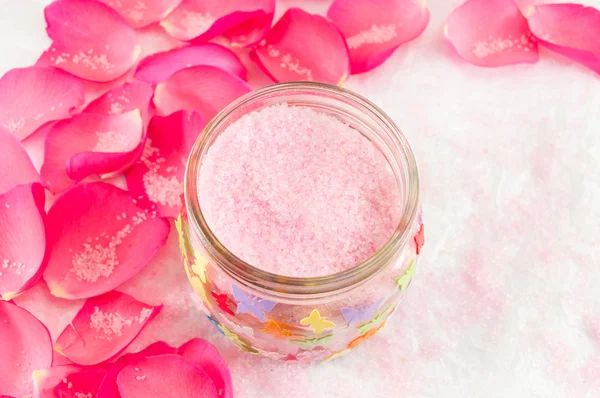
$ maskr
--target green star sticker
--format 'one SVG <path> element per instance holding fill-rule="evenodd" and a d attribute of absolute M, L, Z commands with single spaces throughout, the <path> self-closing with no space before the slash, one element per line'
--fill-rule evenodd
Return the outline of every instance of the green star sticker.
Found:
<path fill-rule="evenodd" d="M 300 345 L 301 349 L 307 350 L 313 347 L 328 344 L 333 337 L 333 334 L 331 334 L 326 336 L 309 339 L 299 340 L 291 340 L 288 342 Z"/>
<path fill-rule="evenodd" d="M 410 263 L 409 266 L 404 273 L 404 274 L 396 279 L 396 283 L 397 283 L 401 291 L 405 291 L 409 284 L 412 279 L 412 277 L 416 275 L 416 262 L 414 258 Z"/>

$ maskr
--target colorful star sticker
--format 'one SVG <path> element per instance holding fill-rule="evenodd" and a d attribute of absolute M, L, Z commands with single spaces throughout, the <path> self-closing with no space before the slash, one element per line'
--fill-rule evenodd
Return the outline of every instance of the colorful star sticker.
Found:
<path fill-rule="evenodd" d="M 291 330 L 291 326 L 284 324 L 280 324 L 273 320 L 268 320 L 265 324 L 263 329 L 261 329 L 262 332 L 273 335 L 277 339 L 286 339 L 301 338 L 304 336 L 299 335 L 295 335 Z"/>
<path fill-rule="evenodd" d="M 185 260 L 186 264 L 189 259 L 188 247 L 188 243 L 186 238 L 186 234 L 184 230 L 184 221 L 180 213 L 175 220 L 175 225 L 178 232 L 180 250 Z"/>
<path fill-rule="evenodd" d="M 329 343 L 333 337 L 333 334 L 332 334 L 324 336 L 310 339 L 298 340 L 290 340 L 290 343 L 296 344 L 300 345 L 301 349 L 308 350 L 316 346 L 321 346 L 325 345 Z"/>
<path fill-rule="evenodd" d="M 416 246 L 416 254 L 419 255 L 422 247 L 424 244 L 424 224 L 421 224 L 420 228 L 416 235 L 415 235 L 414 239 Z"/>
<path fill-rule="evenodd" d="M 213 291 L 211 291 L 211 294 L 214 298 L 219 308 L 228 314 L 235 316 L 235 314 L 231 309 L 228 304 L 229 298 L 227 294 L 220 294 Z"/>
<path fill-rule="evenodd" d="M 192 266 L 192 271 L 201 279 L 203 283 L 206 283 L 206 267 L 209 262 L 198 250 L 194 250 L 194 262 Z"/>
<path fill-rule="evenodd" d="M 410 263 L 408 268 L 405 271 L 402 276 L 401 276 L 396 279 L 396 283 L 397 283 L 401 291 L 405 291 L 407 288 L 409 284 L 412 279 L 412 277 L 416 275 L 416 261 L 414 258 Z"/>
<path fill-rule="evenodd" d="M 353 340 L 348 344 L 348 348 L 350 349 L 354 348 L 370 338 L 374 335 L 385 326 L 386 322 L 387 321 L 383 321 L 378 327 L 370 329 L 365 333 Z"/>
<path fill-rule="evenodd" d="M 309 316 L 310 317 L 305 318 L 300 321 L 301 325 L 309 325 L 312 330 L 313 330 L 315 334 L 321 334 L 325 329 L 329 329 L 333 328 L 337 325 L 333 322 L 326 320 L 326 318 L 322 317 L 317 309 L 313 309 Z"/>
<path fill-rule="evenodd" d="M 208 308 L 212 308 L 212 305 L 208 298 L 204 285 L 200 279 L 196 276 L 192 275 L 190 279 L 191 284 L 194 290 L 197 294 L 202 299 L 204 303 Z"/>
<path fill-rule="evenodd" d="M 220 325 L 219 327 L 226 337 L 227 337 L 239 347 L 241 351 L 250 353 L 255 354 L 259 352 L 251 346 L 250 343 L 242 339 L 236 334 L 223 325 Z"/>
<path fill-rule="evenodd" d="M 380 322 L 388 313 L 392 306 L 390 305 L 385 309 L 378 315 L 369 322 L 366 323 L 360 326 L 359 329 L 360 333 L 363 334 L 367 333 L 372 327 L 374 325 Z"/>

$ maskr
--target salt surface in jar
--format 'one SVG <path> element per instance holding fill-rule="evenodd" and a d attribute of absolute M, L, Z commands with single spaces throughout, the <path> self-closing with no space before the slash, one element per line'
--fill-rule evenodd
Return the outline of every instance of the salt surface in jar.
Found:
<path fill-rule="evenodd" d="M 347 352 L 375 334 L 395 310 L 416 271 L 416 260 L 423 242 L 423 227 L 419 212 L 418 177 L 414 158 L 407 141 L 386 114 L 364 98 L 337 87 L 315 83 L 286 83 L 265 88 L 246 95 L 228 106 L 208 124 L 192 150 L 186 172 L 185 193 L 186 206 L 177 222 L 186 270 L 193 287 L 201 298 L 208 318 L 228 337 L 244 351 L 277 359 L 305 362 L 332 358 Z"/>

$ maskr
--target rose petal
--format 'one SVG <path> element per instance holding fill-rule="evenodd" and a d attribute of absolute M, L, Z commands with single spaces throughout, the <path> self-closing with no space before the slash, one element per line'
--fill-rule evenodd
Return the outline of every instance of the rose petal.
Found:
<path fill-rule="evenodd" d="M 19 185 L 0 196 L 0 299 L 9 300 L 20 294 L 37 282 L 47 262 L 45 258 L 46 246 L 46 237 L 44 225 L 44 220 L 46 216 L 44 209 L 45 196 L 43 187 L 37 183 L 25 185 Z"/>
<path fill-rule="evenodd" d="M 211 344 L 203 339 L 195 338 L 182 345 L 179 349 L 179 355 L 193 362 L 201 368 L 212 380 L 217 390 L 217 396 L 221 398 L 233 398 L 233 389 L 231 375 L 228 367 L 216 348 Z"/>
<path fill-rule="evenodd" d="M 0 361 L 0 394 L 6 394 L 20 397 L 32 393 L 31 374 L 35 369 L 49 367 L 52 363 L 52 343 L 49 333 L 43 324 L 27 311 L 12 303 L 0 301 L 0 340 L 2 347 Z"/>
<path fill-rule="evenodd" d="M 327 15 L 341 31 L 346 39 L 350 55 L 351 73 L 355 74 L 364 72 L 374 68 L 386 60 L 394 51 L 400 45 L 416 38 L 424 31 L 429 21 L 429 11 L 424 1 L 408 0 L 373 0 L 369 1 L 335 0 L 329 9 Z"/>
<path fill-rule="evenodd" d="M 59 382 L 54 389 L 54 393 L 56 397 L 65 398 L 87 398 L 96 397 L 98 389 L 107 372 L 106 367 L 94 367 L 96 368 L 85 369 L 71 373 Z"/>
<path fill-rule="evenodd" d="M 73 110 L 81 106 L 84 102 L 84 94 L 83 85 L 81 81 L 65 72 L 54 68 L 38 67 L 30 67 L 10 70 L 0 78 L 0 127 L 6 128 L 22 141 L 43 125 L 50 121 L 65 119 L 70 117 Z"/>
<path fill-rule="evenodd" d="M 175 397 L 182 398 L 191 397 L 214 398 L 218 397 L 217 390 L 209 376 L 196 364 L 182 357 L 175 355 L 162 355 L 137 359 L 125 367 L 118 376 L 117 382 L 122 398 L 157 397 Z"/>
<path fill-rule="evenodd" d="M 180 6 L 171 13 L 161 24 L 169 34 L 180 40 L 187 41 L 194 40 L 200 42 L 204 42 L 226 32 L 233 43 L 241 45 L 251 45 L 261 40 L 270 26 L 274 15 L 275 0 L 229 0 L 225 1 L 213 0 L 183 0 Z"/>
<path fill-rule="evenodd" d="M 246 69 L 235 53 L 225 47 L 212 43 L 198 45 L 192 45 L 153 55 L 146 58 L 140 62 L 136 72 L 135 77 L 140 80 L 152 84 L 156 84 L 166 80 L 176 72 L 182 69 L 199 65 L 211 65 L 222 69 L 246 81 L 247 74 Z"/>
<path fill-rule="evenodd" d="M 126 175 L 129 191 L 140 207 L 150 210 L 155 210 L 160 217 L 177 217 L 181 206 L 181 196 L 183 192 L 183 178 L 188 155 L 195 141 L 205 124 L 199 113 L 195 112 L 180 111 L 166 117 L 155 116 L 150 123 L 144 153 L 139 161 L 126 171 Z"/>
<path fill-rule="evenodd" d="M 135 275 L 145 266 L 167 239 L 170 227 L 168 221 L 155 217 L 134 204 L 129 193 L 109 184 L 99 182 L 79 185 L 59 197 L 48 213 L 47 230 L 50 249 L 48 266 L 43 275 L 53 296 L 72 299 L 92 297 L 110 291 Z"/>
<path fill-rule="evenodd" d="M 526 20 L 520 12 L 513 0 L 469 0 L 452 12 L 447 21 L 445 28 L 445 34 L 461 57 L 473 64 L 488 67 L 493 67 L 521 63 L 536 63 L 539 58 L 537 44 L 530 31 Z"/>
<path fill-rule="evenodd" d="M 20 184 L 28 184 L 36 182 L 40 182 L 40 178 L 29 156 L 17 138 L 8 131 L 0 127 L 0 148 L 2 148 L 2 155 L 0 158 L 0 194 L 3 193 Z"/>
<path fill-rule="evenodd" d="M 600 74 L 600 10 L 577 4 L 549 4 L 532 7 L 529 17 L 529 26 L 542 45 L 588 67 Z"/>
<path fill-rule="evenodd" d="M 205 65 L 201 65 L 181 70 L 172 75 L 167 81 L 158 84 L 155 91 L 154 100 L 158 116 L 166 116 L 180 110 L 185 110 L 189 111 L 198 110 L 206 120 L 210 120 L 225 106 L 235 99 L 252 90 L 243 80 L 217 67 Z"/>
<path fill-rule="evenodd" d="M 152 86 L 144 82 L 126 82 L 114 88 L 113 88 L 102 96 L 88 105 L 84 111 L 86 113 L 115 114 L 122 114 L 132 111 L 136 109 L 140 109 L 144 120 L 148 120 L 148 112 L 153 92 Z"/>
<path fill-rule="evenodd" d="M 290 8 L 274 26 L 260 45 L 251 55 L 272 79 L 277 82 L 305 80 L 322 82 L 341 85 L 349 75 L 349 55 L 345 40 L 339 30 L 322 16 L 310 14 L 298 8 Z"/>
<path fill-rule="evenodd" d="M 113 358 L 126 348 L 141 331 L 158 313 L 163 306 L 153 307 L 141 302 L 126 294 L 114 291 L 103 295 L 87 299 L 82 308 L 71 322 L 58 338 L 55 345 L 55 350 L 79 365 L 94 365 Z"/>
<path fill-rule="evenodd" d="M 47 25 L 47 33 L 53 41 L 52 45 L 42 56 L 42 60 L 84 79 L 100 82 L 105 82 L 113 80 L 126 73 L 136 62 L 141 52 L 141 48 L 138 44 L 135 30 L 115 11 L 109 7 L 94 0 L 56 0 L 44 9 Z"/>
<path fill-rule="evenodd" d="M 143 136 L 143 123 L 140 110 L 136 110 L 119 115 L 109 115 L 86 113 L 78 115 L 69 120 L 58 122 L 52 127 L 45 141 L 45 155 L 41 173 L 42 180 L 48 189 L 55 193 L 62 192 L 84 178 L 94 174 L 102 175 L 107 174 L 113 174 L 123 170 L 136 161 L 141 151 L 135 150 L 140 146 Z"/>
<path fill-rule="evenodd" d="M 56 365 L 50 368 L 34 370 L 32 374 L 33 382 L 33 398 L 55 398 L 54 390 L 67 376 L 84 368 L 73 365 L 62 365 L 56 366 Z"/>
<path fill-rule="evenodd" d="M 135 28 L 141 28 L 162 20 L 168 15 L 180 4 L 182 0 L 148 0 L 144 1 L 136 0 L 98 0 L 112 8 L 120 14 L 129 24 Z"/>
<path fill-rule="evenodd" d="M 111 367 L 104 378 L 97 392 L 96 398 L 116 398 L 120 397 L 117 382 L 117 378 L 120 371 L 126 367 L 132 359 L 143 357 L 177 353 L 177 349 L 164 342 L 160 341 L 149 346 L 145 349 L 137 353 L 132 354 L 128 354 L 122 357 L 114 364 Z"/>

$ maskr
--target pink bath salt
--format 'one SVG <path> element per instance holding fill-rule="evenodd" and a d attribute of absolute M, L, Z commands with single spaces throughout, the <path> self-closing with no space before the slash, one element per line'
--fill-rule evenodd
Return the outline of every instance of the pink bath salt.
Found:
<path fill-rule="evenodd" d="M 384 155 L 371 141 L 354 129 L 335 117 L 304 107 L 282 104 L 264 108 L 246 115 L 228 126 L 214 142 L 202 162 L 198 184 L 200 207 L 209 226 L 221 243 L 237 257 L 262 270 L 281 275 L 300 277 L 323 276 L 349 269 L 368 258 L 384 245 L 398 225 L 402 209 L 400 188 Z"/>

